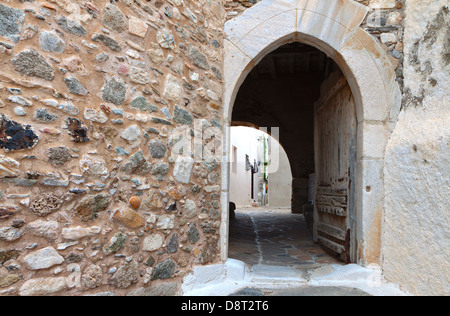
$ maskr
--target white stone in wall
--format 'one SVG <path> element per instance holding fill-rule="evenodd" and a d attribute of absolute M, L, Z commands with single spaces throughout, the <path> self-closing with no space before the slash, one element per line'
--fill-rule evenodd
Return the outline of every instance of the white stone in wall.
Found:
<path fill-rule="evenodd" d="M 194 159 L 190 157 L 178 157 L 176 161 L 175 167 L 174 170 L 174 178 L 178 181 L 182 183 L 188 184 L 189 183 L 192 170 L 194 163 Z"/>
<path fill-rule="evenodd" d="M 390 13 L 388 18 L 387 20 L 387 24 L 390 25 L 398 25 L 402 23 L 403 17 L 401 13 L 399 12 L 393 12 L 391 13 Z"/>
<path fill-rule="evenodd" d="M 149 251 L 147 252 L 155 251 L 161 248 L 163 243 L 163 238 L 161 235 L 157 234 L 154 234 L 144 239 L 143 247 L 143 251 Z"/>
<path fill-rule="evenodd" d="M 185 205 L 185 209 L 184 216 L 187 218 L 194 218 L 197 214 L 197 207 L 195 201 L 187 199 Z"/>
<path fill-rule="evenodd" d="M 57 278 L 45 278 L 33 279 L 28 281 L 23 284 L 19 291 L 20 296 L 34 296 L 43 295 L 43 296 L 55 293 L 63 290 L 67 288 L 66 279 L 65 277 L 59 277 Z"/>
<path fill-rule="evenodd" d="M 84 111 L 84 117 L 86 120 L 90 120 L 94 122 L 97 122 L 103 124 L 107 122 L 108 120 L 108 119 L 104 113 L 99 111 L 93 110 L 95 109 L 86 108 Z"/>
<path fill-rule="evenodd" d="M 388 45 L 392 44 L 397 43 L 397 36 L 395 34 L 391 33 L 383 33 L 380 35 L 380 39 L 383 44 L 387 44 Z"/>
<path fill-rule="evenodd" d="M 0 227 L 0 241 L 8 241 L 10 242 L 14 241 L 18 239 L 22 236 L 23 232 L 20 230 L 16 228 L 12 227 Z"/>
<path fill-rule="evenodd" d="M 132 125 L 134 126 L 131 126 L 122 132 L 121 137 L 123 139 L 128 141 L 132 146 L 132 148 L 137 148 L 140 144 L 140 137 L 142 134 L 141 130 L 140 129 L 137 125 Z"/>
<path fill-rule="evenodd" d="M 135 83 L 137 83 L 143 85 L 148 84 L 150 81 L 149 75 L 144 70 L 137 67 L 131 67 L 130 80 Z"/>
<path fill-rule="evenodd" d="M 207 90 L 206 94 L 209 100 L 216 101 L 220 100 L 219 99 L 218 95 L 213 91 L 209 90 Z"/>
<path fill-rule="evenodd" d="M 13 159 L 2 155 L 0 155 L 0 178 L 12 178 L 17 177 L 20 171 L 19 172 L 20 163 Z"/>
<path fill-rule="evenodd" d="M 160 65 L 164 62 L 165 58 L 164 52 L 157 44 L 153 43 L 152 44 L 152 48 L 148 50 L 148 55 L 153 63 L 157 65 Z"/>
<path fill-rule="evenodd" d="M 28 233 L 34 236 L 43 237 L 50 239 L 57 239 L 59 234 L 60 227 L 59 223 L 55 221 L 38 220 L 28 224 L 25 229 L 26 233 Z"/>
<path fill-rule="evenodd" d="M 175 41 L 171 31 L 165 29 L 158 32 L 156 38 L 157 42 L 159 43 L 162 48 L 170 49 L 174 49 L 175 47 Z"/>
<path fill-rule="evenodd" d="M 88 155 L 83 155 L 82 159 L 80 161 L 80 166 L 81 170 L 84 175 L 93 176 L 104 176 L 108 174 L 108 169 L 107 169 L 105 160 L 102 158 L 93 158 L 92 156 Z"/>
<path fill-rule="evenodd" d="M 204 188 L 205 192 L 209 193 L 214 192 L 219 192 L 220 190 L 220 185 L 216 185 L 214 186 L 205 186 Z"/>
<path fill-rule="evenodd" d="M 98 234 L 101 232 L 101 228 L 97 226 L 88 227 L 86 228 L 78 226 L 79 227 L 75 227 L 65 228 L 62 231 L 62 235 L 64 239 L 69 240 L 78 240 L 87 237 L 93 236 Z"/>
<path fill-rule="evenodd" d="M 26 112 L 24 108 L 20 106 L 16 106 L 14 109 L 14 113 L 18 116 L 26 116 L 27 113 Z"/>
<path fill-rule="evenodd" d="M 175 102 L 180 100 L 182 96 L 183 92 L 183 89 L 178 79 L 174 76 L 170 74 L 169 74 L 166 79 L 164 93 L 163 91 L 163 96 L 168 99 Z"/>
<path fill-rule="evenodd" d="M 130 17 L 129 33 L 143 38 L 146 36 L 148 29 L 148 25 L 143 21 L 135 17 Z"/>
<path fill-rule="evenodd" d="M 158 216 L 158 221 L 157 219 L 156 226 L 157 228 L 163 230 L 172 229 L 174 228 L 175 220 L 175 216 L 173 215 L 160 215 L 162 216 Z"/>
<path fill-rule="evenodd" d="M 46 269 L 56 265 L 62 264 L 64 262 L 64 258 L 58 254 L 58 252 L 52 247 L 47 247 L 42 249 L 29 254 L 29 255 L 25 256 L 24 261 L 28 269 L 33 270 L 37 270 Z"/>
<path fill-rule="evenodd" d="M 369 6 L 370 8 L 377 9 L 391 9 L 396 7 L 396 0 L 371 0 Z"/>
<path fill-rule="evenodd" d="M 30 107 L 34 104 L 31 101 L 23 97 L 19 96 L 10 96 L 8 100 L 13 103 L 18 104 L 25 107 Z"/>

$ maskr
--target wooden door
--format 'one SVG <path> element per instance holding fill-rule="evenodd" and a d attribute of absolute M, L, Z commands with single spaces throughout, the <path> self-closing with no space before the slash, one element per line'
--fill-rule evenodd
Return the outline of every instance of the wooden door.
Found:
<path fill-rule="evenodd" d="M 316 179 L 314 200 L 315 208 L 314 237 L 322 246 L 337 256 L 343 261 L 348 263 L 356 261 L 356 253 L 354 196 L 356 152 L 356 132 L 357 125 L 354 99 L 350 88 L 344 77 L 342 78 L 324 94 L 315 106 L 315 133 Z"/>

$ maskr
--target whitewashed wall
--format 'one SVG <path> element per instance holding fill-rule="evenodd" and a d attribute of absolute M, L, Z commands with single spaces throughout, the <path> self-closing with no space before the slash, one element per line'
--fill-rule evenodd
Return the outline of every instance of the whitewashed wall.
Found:
<path fill-rule="evenodd" d="M 231 148 L 230 146 L 231 159 L 233 159 L 233 145 L 237 150 L 236 154 L 237 162 L 232 161 L 230 169 L 230 201 L 235 203 L 239 207 L 247 207 L 252 205 L 251 194 L 251 170 L 246 170 L 245 166 L 246 164 L 245 156 L 249 155 L 249 160 L 253 165 L 254 159 L 258 160 L 258 152 L 257 139 L 261 132 L 255 129 L 246 127 L 232 127 L 231 130 Z M 256 185 L 256 177 L 255 175 L 255 187 Z"/>
<path fill-rule="evenodd" d="M 249 127 L 231 127 L 231 139 L 230 156 L 232 160 L 230 170 L 230 201 L 234 202 L 239 207 L 247 207 L 252 205 L 251 192 L 251 171 L 245 169 L 245 155 L 249 155 L 250 164 L 253 164 L 255 159 L 261 162 L 258 174 L 254 175 L 255 200 L 260 201 L 257 194 L 263 192 L 257 182 L 262 181 L 262 177 L 264 172 L 263 167 L 263 143 L 256 141 L 263 136 L 269 139 L 267 144 L 270 148 L 269 152 L 273 154 L 270 158 L 271 162 L 267 170 L 269 174 L 269 189 L 267 201 L 269 207 L 284 208 L 289 208 L 291 205 L 292 183 L 292 175 L 289 161 L 286 153 L 278 142 L 263 132 Z M 236 155 L 237 161 L 233 163 L 234 151 L 233 147 L 236 147 Z"/>
<path fill-rule="evenodd" d="M 413 294 L 420 295 L 450 295 L 450 190 L 450 108 L 448 83 L 450 78 L 448 62 L 449 38 L 448 0 L 408 0 L 406 8 L 405 35 L 405 61 L 404 76 L 405 82 L 403 110 L 400 114 L 399 120 L 388 144 L 385 162 L 385 186 L 386 190 L 383 243 L 383 271 L 390 281 L 400 284 Z"/>
<path fill-rule="evenodd" d="M 291 208 L 292 192 L 292 174 L 289 160 L 287 154 L 277 141 L 271 141 L 272 147 L 276 146 L 277 148 L 272 148 L 273 152 L 277 154 L 279 158 L 279 162 L 278 167 L 273 173 L 269 173 L 269 181 L 268 204 L 269 207 L 282 208 Z"/>

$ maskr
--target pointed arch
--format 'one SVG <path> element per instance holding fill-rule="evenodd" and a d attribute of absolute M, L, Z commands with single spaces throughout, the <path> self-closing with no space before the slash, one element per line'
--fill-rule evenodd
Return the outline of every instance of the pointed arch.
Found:
<path fill-rule="evenodd" d="M 243 82 L 252 69 L 269 53 L 285 44 L 293 42 L 301 42 L 317 48 L 324 52 L 338 64 L 348 81 L 355 99 L 358 128 L 355 199 L 358 247 L 358 263 L 365 265 L 372 263 L 380 263 L 381 226 L 384 204 L 384 196 L 383 169 L 386 144 L 395 124 L 401 103 L 401 93 L 396 80 L 395 69 L 382 46 L 369 34 L 360 27 L 368 11 L 367 7 L 351 0 L 264 0 L 246 11 L 240 16 L 225 23 L 225 38 L 224 78 L 225 85 L 224 104 L 224 161 L 228 161 L 229 129 L 231 124 L 233 107 L 238 92 Z M 222 171 L 222 205 L 221 250 L 222 260 L 226 260 L 228 253 L 228 214 L 229 188 L 229 165 L 224 162 Z"/>

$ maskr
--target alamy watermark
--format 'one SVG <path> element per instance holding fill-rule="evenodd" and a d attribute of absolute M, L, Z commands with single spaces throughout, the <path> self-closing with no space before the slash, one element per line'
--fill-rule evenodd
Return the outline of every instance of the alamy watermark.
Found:
<path fill-rule="evenodd" d="M 189 126 L 182 126 L 172 130 L 169 140 L 169 146 L 170 152 L 169 159 L 174 162 L 180 157 L 191 157 L 197 163 L 214 160 L 218 163 L 230 163 L 234 162 L 231 152 L 231 147 L 224 151 L 225 137 L 223 128 L 215 126 L 203 119 L 193 121 L 193 128 Z M 280 129 L 277 127 L 270 128 L 271 133 L 270 137 L 267 132 L 269 128 L 260 128 L 259 130 L 267 136 L 267 142 L 266 147 L 268 156 L 266 169 L 268 173 L 274 173 L 280 168 L 280 146 L 279 142 L 280 134 Z M 245 163 L 244 157 L 238 157 L 238 162 Z M 231 134 L 229 130 L 224 132 L 231 138 Z M 227 147 L 230 147 L 230 140 L 228 138 Z M 246 135 L 240 135 L 237 137 L 246 137 Z M 257 143 L 256 139 L 253 139 L 254 143 Z"/>

